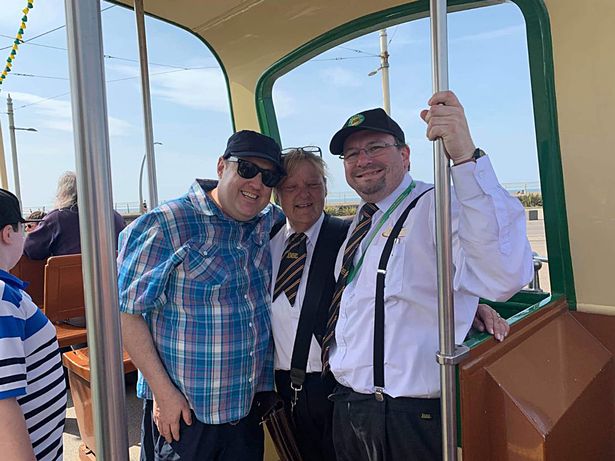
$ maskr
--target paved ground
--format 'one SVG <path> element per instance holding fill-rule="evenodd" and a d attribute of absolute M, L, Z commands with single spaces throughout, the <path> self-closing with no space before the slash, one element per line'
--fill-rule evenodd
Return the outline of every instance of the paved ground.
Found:
<path fill-rule="evenodd" d="M 140 450 L 139 444 L 140 436 L 140 427 L 142 415 L 142 402 L 136 398 L 134 383 L 126 387 L 126 398 L 128 418 L 128 431 L 130 450 L 130 461 L 138 461 Z M 69 394 L 66 423 L 64 437 L 64 449 L 66 461 L 78 461 L 78 449 L 81 442 L 79 436 L 76 418 L 72 400 Z M 527 231 L 529 240 L 533 251 L 537 252 L 540 256 L 547 256 L 545 235 L 544 232 L 544 221 L 541 219 L 533 221 L 527 221 Z M 540 278 L 541 288 L 546 291 L 550 290 L 548 270 L 548 264 L 545 264 L 540 272 Z"/>
<path fill-rule="evenodd" d="M 541 256 L 547 257 L 546 240 L 544 230 L 544 222 L 543 219 L 532 221 L 527 221 L 527 233 L 529 241 L 533 251 L 537 253 Z M 548 292 L 550 291 L 548 263 L 545 263 L 539 273 L 541 289 Z"/>

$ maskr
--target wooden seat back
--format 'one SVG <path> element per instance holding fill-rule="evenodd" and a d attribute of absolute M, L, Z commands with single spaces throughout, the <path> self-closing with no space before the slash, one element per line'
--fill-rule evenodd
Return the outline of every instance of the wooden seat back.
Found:
<path fill-rule="evenodd" d="M 57 322 L 76 317 L 85 317 L 85 312 L 84 293 L 81 257 L 80 253 L 75 255 L 55 256 L 49 258 L 45 267 L 44 300 L 44 311 L 46 316 L 53 322 Z"/>
<path fill-rule="evenodd" d="M 22 280 L 29 283 L 25 290 L 29 294 L 36 305 L 42 308 L 44 299 L 44 284 L 45 268 L 46 260 L 33 260 L 24 255 L 23 255 L 16 265 L 11 269 L 10 273 Z"/>

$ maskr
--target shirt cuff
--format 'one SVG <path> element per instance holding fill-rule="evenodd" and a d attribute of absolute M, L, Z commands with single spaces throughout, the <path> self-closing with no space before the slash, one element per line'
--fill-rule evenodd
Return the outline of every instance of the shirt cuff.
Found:
<path fill-rule="evenodd" d="M 6 399 L 13 398 L 25 395 L 26 393 L 26 389 L 24 386 L 23 388 L 19 388 L 8 390 L 1 392 L 0 393 L 0 400 L 4 400 Z"/>
<path fill-rule="evenodd" d="M 451 175 L 453 179 L 455 193 L 460 202 L 484 194 L 492 194 L 497 188 L 499 184 L 489 158 L 484 155 L 475 162 L 470 162 L 457 166 L 451 167 Z"/>

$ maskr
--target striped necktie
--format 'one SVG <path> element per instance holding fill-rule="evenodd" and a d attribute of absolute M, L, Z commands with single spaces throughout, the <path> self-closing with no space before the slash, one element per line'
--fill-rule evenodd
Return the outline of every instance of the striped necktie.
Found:
<path fill-rule="evenodd" d="M 273 301 L 283 292 L 285 292 L 290 305 L 293 306 L 296 298 L 304 267 L 306 258 L 306 235 L 303 233 L 293 233 L 290 237 L 280 263 L 273 296 Z"/>
<path fill-rule="evenodd" d="M 334 293 L 329 310 L 329 315 L 326 334 L 323 340 L 322 351 L 323 373 L 329 372 L 329 350 L 332 344 L 335 334 L 335 328 L 339 314 L 340 303 L 343 291 L 346 285 L 349 274 L 353 266 L 354 257 L 361 242 L 370 229 L 373 214 L 379 209 L 374 203 L 365 203 L 360 211 L 360 219 L 347 242 L 344 252 L 341 270 L 337 280 Z"/>

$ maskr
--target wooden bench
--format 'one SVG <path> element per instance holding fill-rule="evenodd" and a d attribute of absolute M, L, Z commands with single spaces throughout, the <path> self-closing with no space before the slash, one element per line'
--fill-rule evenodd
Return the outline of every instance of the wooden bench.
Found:
<path fill-rule="evenodd" d="M 83 443 L 80 447 L 80 460 L 92 460 L 96 459 L 95 454 L 96 450 L 92 409 L 92 397 L 90 381 L 89 347 L 63 353 L 62 361 L 68 371 L 70 390 L 73 401 L 76 414 L 79 431 Z M 123 356 L 123 361 L 124 373 L 134 372 L 136 369 L 125 350 Z"/>
<path fill-rule="evenodd" d="M 66 324 L 67 319 L 85 317 L 85 308 L 81 258 L 79 253 L 74 255 L 54 256 L 49 258 L 45 267 L 45 273 L 43 311 L 49 320 L 55 324 L 58 342 L 61 348 L 80 344 L 87 343 L 87 328 Z"/>
<path fill-rule="evenodd" d="M 42 308 L 43 304 L 45 267 L 46 261 L 44 260 L 33 260 L 24 255 L 23 255 L 16 265 L 10 270 L 10 273 L 29 284 L 25 290 L 31 297 L 34 303 Z"/>
<path fill-rule="evenodd" d="M 81 254 L 49 257 L 45 269 L 44 313 L 55 324 L 59 346 L 63 347 L 87 342 L 86 328 L 69 325 L 63 322 L 70 318 L 85 317 L 85 305 Z M 92 413 L 92 399 L 90 381 L 89 349 L 87 347 L 63 353 L 63 363 L 68 371 L 70 389 L 76 413 L 78 426 L 83 443 L 80 449 L 80 460 L 95 460 L 95 443 Z M 124 374 L 137 370 L 125 351 L 123 357 Z"/>

